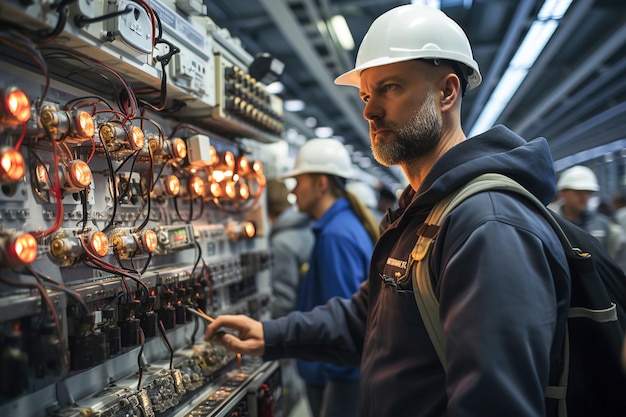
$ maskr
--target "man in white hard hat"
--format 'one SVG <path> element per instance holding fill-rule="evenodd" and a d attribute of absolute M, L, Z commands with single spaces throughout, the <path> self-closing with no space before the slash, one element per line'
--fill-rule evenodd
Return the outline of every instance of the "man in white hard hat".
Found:
<path fill-rule="evenodd" d="M 364 104 L 363 114 L 369 125 L 373 154 L 382 165 L 400 165 L 410 184 L 401 196 L 398 209 L 375 246 L 368 280 L 351 299 L 334 299 L 308 313 L 294 313 L 278 320 L 259 323 L 244 316 L 221 316 L 207 328 L 206 338 L 211 338 L 222 325 L 239 330 L 239 337 L 228 334 L 219 340 L 230 349 L 257 355 L 269 360 L 289 356 L 347 364 L 361 363 L 361 417 L 372 417 L 405 415 L 414 417 L 467 416 L 556 416 L 557 403 L 546 398 L 552 366 L 557 364 L 563 343 L 569 303 L 569 270 L 562 246 L 547 220 L 525 198 L 503 191 L 480 192 L 466 199 L 449 214 L 439 230 L 429 259 L 430 277 L 436 292 L 443 329 L 445 369 L 432 343 L 412 291 L 411 255 L 418 237 L 433 232 L 423 223 L 434 205 L 481 174 L 498 173 L 511 177 L 546 204 L 554 197 L 556 181 L 549 146 L 544 138 L 526 141 L 501 125 L 467 141 L 459 120 L 463 90 L 476 88 L 482 80 L 467 37 L 456 23 L 439 10 L 416 5 L 405 5 L 392 9 L 374 21 L 360 45 L 355 68 L 337 78 L 336 83 L 357 87 Z"/>
<path fill-rule="evenodd" d="M 576 165 L 566 170 L 561 174 L 557 183 L 558 199 L 557 204 L 549 206 L 565 218 L 577 225 L 599 240 L 612 258 L 621 262 L 624 238 L 624 232 L 619 224 L 599 212 L 589 209 L 589 201 L 593 194 L 600 190 L 596 175 L 590 168 L 582 165 Z"/>

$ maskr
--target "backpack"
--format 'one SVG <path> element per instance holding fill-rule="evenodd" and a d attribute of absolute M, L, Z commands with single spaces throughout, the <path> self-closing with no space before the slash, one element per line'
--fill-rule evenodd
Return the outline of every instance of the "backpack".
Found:
<path fill-rule="evenodd" d="M 443 330 L 439 315 L 439 306 L 429 272 L 428 259 L 432 245 L 439 228 L 447 214 L 467 197 L 484 190 L 503 190 L 521 194 L 534 203 L 556 232 L 566 254 L 571 277 L 571 294 L 570 307 L 562 355 L 558 360 L 561 365 L 560 369 L 551 369 L 551 375 L 556 375 L 557 381 L 551 381 L 552 385 L 547 387 L 546 397 L 558 400 L 558 417 L 588 417 L 593 416 L 626 417 L 626 375 L 620 362 L 626 324 L 626 276 L 622 270 L 610 257 L 596 239 L 580 228 L 545 207 L 537 198 L 515 181 L 503 175 L 489 173 L 478 177 L 435 206 L 418 232 L 419 237 L 411 255 L 411 270 L 414 293 L 419 310 L 429 335 L 445 371 L 446 369 Z"/>

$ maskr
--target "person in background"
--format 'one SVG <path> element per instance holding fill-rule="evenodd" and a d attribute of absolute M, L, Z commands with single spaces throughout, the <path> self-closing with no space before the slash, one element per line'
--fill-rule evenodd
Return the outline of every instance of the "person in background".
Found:
<path fill-rule="evenodd" d="M 624 242 L 626 238 L 623 228 L 610 218 L 596 210 L 589 210 L 589 200 L 593 194 L 600 190 L 596 175 L 590 168 L 582 165 L 578 165 L 565 170 L 560 176 L 557 184 L 558 196 L 556 203 L 549 205 L 551 209 L 573 223 L 580 227 L 599 240 L 612 258 L 622 265 L 624 254 Z"/>
<path fill-rule="evenodd" d="M 341 143 L 333 139 L 311 139 L 300 148 L 293 169 L 282 178 L 295 178 L 298 184 L 292 191 L 296 196 L 296 203 L 300 212 L 305 213 L 315 220 L 313 227 L 315 243 L 310 259 L 309 268 L 302 281 L 297 298 L 297 309 L 303 312 L 324 304 L 334 297 L 349 297 L 356 292 L 367 276 L 373 245 L 377 238 L 377 223 L 362 201 L 347 189 L 347 182 L 352 176 L 352 161 L 347 151 Z M 308 400 L 314 417 L 356 416 L 358 408 L 359 366 L 339 366 L 322 362 L 298 361 L 299 373 L 305 382 Z"/>
<path fill-rule="evenodd" d="M 297 296 L 300 282 L 309 267 L 308 263 L 314 244 L 314 237 L 312 229 L 312 220 L 310 216 L 297 210 L 288 199 L 289 191 L 284 182 L 280 180 L 269 180 L 267 184 L 267 201 L 269 218 L 272 226 L 269 240 L 273 259 L 271 272 L 273 296 L 272 305 L 272 317 L 281 317 L 296 309 Z"/>
<path fill-rule="evenodd" d="M 268 214 L 271 225 L 269 240 L 272 256 L 271 282 L 272 288 L 272 318 L 283 317 L 296 309 L 297 295 L 301 279 L 308 269 L 308 262 L 314 243 L 311 217 L 298 211 L 289 200 L 289 190 L 283 181 L 273 179 L 267 182 L 267 200 Z M 286 359 L 280 361 L 283 386 L 283 412 L 286 417 L 305 392 L 304 384 L 298 374 L 295 360 Z"/>
<path fill-rule="evenodd" d="M 368 122 L 374 159 L 386 166 L 399 165 L 409 183 L 399 200 L 399 206 L 375 245 L 368 279 L 350 299 L 334 298 L 308 312 L 296 312 L 275 320 L 260 322 L 244 315 L 220 316 L 206 328 L 205 339 L 214 338 L 228 349 L 273 360 L 284 357 L 329 361 L 344 365 L 361 365 L 361 417 L 515 416 L 520 417 L 557 416 L 558 402 L 545 398 L 560 360 L 568 315 L 570 288 L 569 268 L 561 243 L 545 217 L 525 197 L 502 190 L 483 191 L 464 200 L 447 216 L 432 244 L 428 267 L 438 300 L 445 344 L 445 369 L 430 339 L 413 294 L 412 255 L 419 233 L 434 232 L 423 223 L 433 206 L 483 173 L 498 173 L 516 180 L 546 205 L 554 197 L 556 181 L 550 148 L 544 137 L 527 141 L 500 124 L 467 140 L 461 125 L 461 102 L 466 90 L 478 87 L 482 79 L 466 35 L 454 21 L 438 9 L 412 4 L 391 9 L 373 22 L 359 47 L 355 68 L 335 79 L 336 84 L 357 87 L 364 104 L 363 116 Z M 238 333 L 217 334 L 221 327 L 235 329 Z"/>
<path fill-rule="evenodd" d="M 612 206 L 614 210 L 613 214 L 616 222 L 621 225 L 626 232 L 626 190 L 622 189 L 615 195 L 612 201 Z"/>
<path fill-rule="evenodd" d="M 302 281 L 298 295 L 297 307 L 298 311 L 308 311 L 327 302 L 334 297 L 348 298 L 356 292 L 367 276 L 373 245 L 377 238 L 378 225 L 364 204 L 353 194 L 346 191 L 347 181 L 353 176 L 351 159 L 345 147 L 338 140 L 317 138 L 309 140 L 299 149 L 293 169 L 282 178 L 295 178 L 298 184 L 292 191 L 296 196 L 296 203 L 299 210 L 316 220 L 313 226 L 315 242 L 309 263 L 310 267 Z M 356 363 L 346 366 L 320 362 L 305 361 L 299 360 L 298 372 L 306 384 L 307 396 L 314 417 L 357 416 L 359 393 L 359 369 Z"/>

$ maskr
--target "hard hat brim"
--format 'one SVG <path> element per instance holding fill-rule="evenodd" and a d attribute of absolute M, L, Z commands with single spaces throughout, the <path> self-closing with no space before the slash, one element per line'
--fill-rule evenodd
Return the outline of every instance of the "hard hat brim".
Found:
<path fill-rule="evenodd" d="M 406 61 L 422 59 L 444 59 L 451 60 L 449 53 L 438 53 L 433 51 L 430 51 L 422 56 L 408 57 L 402 57 L 392 58 L 386 57 L 372 60 L 340 75 L 333 81 L 337 85 L 342 85 L 360 88 L 360 76 L 362 71 L 371 68 Z M 456 61 L 467 66 L 471 71 L 468 77 L 468 89 L 472 89 L 478 86 L 482 81 L 482 77 L 478 71 L 478 64 L 474 61 L 468 64 L 467 59 L 460 59 Z"/>

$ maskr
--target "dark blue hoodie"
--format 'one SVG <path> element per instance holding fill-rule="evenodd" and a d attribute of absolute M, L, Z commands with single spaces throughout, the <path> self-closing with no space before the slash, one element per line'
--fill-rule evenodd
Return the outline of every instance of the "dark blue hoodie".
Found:
<path fill-rule="evenodd" d="M 560 353 L 569 302 L 569 277 L 566 259 L 556 235 L 540 213 L 523 197 L 500 191 L 483 192 L 467 199 L 445 219 L 435 244 L 429 265 L 440 303 L 440 313 L 446 340 L 447 375 L 443 370 L 419 314 L 412 291 L 411 278 L 406 272 L 410 252 L 417 239 L 416 231 L 436 202 L 479 175 L 491 172 L 504 174 L 519 182 L 547 205 L 555 194 L 555 176 L 548 144 L 543 138 L 527 142 L 504 127 L 498 126 L 483 134 L 458 144 L 437 161 L 417 192 L 406 189 L 398 211 L 375 246 L 368 280 L 350 300 L 336 298 L 308 313 L 296 313 L 264 324 L 266 348 L 264 359 L 291 357 L 329 361 L 342 364 L 361 363 L 361 416 L 462 417 L 552 415 L 552 405 L 546 410 L 545 392 L 550 376 L 550 364 Z M 392 278 L 397 285 L 384 285 L 382 278 Z"/>

